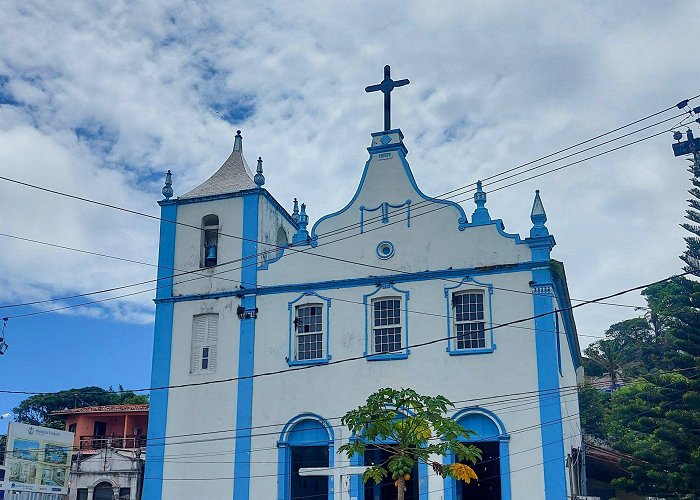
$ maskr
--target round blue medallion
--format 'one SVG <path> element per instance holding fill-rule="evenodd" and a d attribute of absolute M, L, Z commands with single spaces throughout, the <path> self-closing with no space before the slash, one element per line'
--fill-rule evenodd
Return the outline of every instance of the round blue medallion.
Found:
<path fill-rule="evenodd" d="M 387 241 L 383 241 L 378 244 L 376 250 L 377 256 L 381 259 L 387 259 L 391 258 L 394 254 L 394 250 L 395 250 L 394 246 L 391 242 Z"/>

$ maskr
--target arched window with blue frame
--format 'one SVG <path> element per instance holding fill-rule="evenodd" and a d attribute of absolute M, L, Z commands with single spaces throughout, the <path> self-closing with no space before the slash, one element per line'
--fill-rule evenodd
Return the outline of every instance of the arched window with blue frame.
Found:
<path fill-rule="evenodd" d="M 469 464 L 475 471 L 479 479 L 471 482 L 468 486 L 464 481 L 456 481 L 450 477 L 444 479 L 445 500 L 511 500 L 510 479 L 509 444 L 509 436 L 499 418 L 491 411 L 481 408 L 467 408 L 454 415 L 453 419 L 465 428 L 476 433 L 465 441 L 478 447 L 482 453 L 482 457 L 475 465 Z M 450 454 L 444 460 L 444 465 L 452 465 L 455 461 L 454 455 Z"/>
<path fill-rule="evenodd" d="M 321 500 L 325 498 L 332 500 L 334 495 L 333 477 L 324 476 L 299 476 L 299 468 L 316 467 L 334 467 L 334 436 L 332 426 L 322 416 L 312 413 L 303 413 L 290 420 L 282 430 L 278 444 L 278 500 Z"/>

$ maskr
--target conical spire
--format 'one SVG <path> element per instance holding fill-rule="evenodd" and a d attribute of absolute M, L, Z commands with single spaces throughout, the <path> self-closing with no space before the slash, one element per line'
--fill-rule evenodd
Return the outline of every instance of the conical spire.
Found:
<path fill-rule="evenodd" d="M 256 188 L 256 184 L 253 180 L 253 175 L 243 155 L 242 148 L 242 137 L 240 131 L 237 131 L 234 141 L 233 149 L 229 157 L 217 171 L 208 179 L 197 187 L 180 197 L 181 199 L 190 198 L 195 198 L 225 194 Z"/>
<path fill-rule="evenodd" d="M 530 237 L 548 236 L 549 234 L 548 230 L 545 225 L 547 218 L 545 210 L 541 199 L 539 190 L 536 190 L 536 192 L 531 213 L 531 219 L 533 226 L 530 231 Z"/>

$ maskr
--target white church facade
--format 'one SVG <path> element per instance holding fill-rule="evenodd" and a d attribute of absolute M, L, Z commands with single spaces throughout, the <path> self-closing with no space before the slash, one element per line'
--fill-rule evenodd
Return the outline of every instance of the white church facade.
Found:
<path fill-rule="evenodd" d="M 578 493 L 581 435 L 576 387 L 581 358 L 563 267 L 549 257 L 555 241 L 547 230 L 545 210 L 537 192 L 531 212 L 532 227 L 529 238 L 507 233 L 501 220 L 492 219 L 486 207 L 486 194 L 479 184 L 469 216 L 457 202 L 427 197 L 418 187 L 406 159 L 408 151 L 400 129 L 372 133 L 369 155 L 354 196 L 343 208 L 320 218 L 309 230 L 305 205 L 288 213 L 266 189 L 261 160 L 254 175 L 244 159 L 241 134 L 237 133 L 232 154 L 213 176 L 189 192 L 174 198 L 170 173 L 163 191 L 156 315 L 152 377 L 152 393 L 143 500 L 228 499 L 238 500 L 345 499 L 383 500 L 397 497 L 392 480 L 383 485 L 363 484 L 358 475 L 300 477 L 299 467 L 342 467 L 383 461 L 383 448 L 370 448 L 364 456 L 348 460 L 336 450 L 352 437 L 338 419 L 380 387 L 410 388 L 427 395 L 441 394 L 456 403 L 452 417 L 477 433 L 471 440 L 484 451 L 476 470 L 481 480 L 468 485 L 438 476 L 426 464 L 418 464 L 408 484 L 407 499 L 561 500 Z"/>

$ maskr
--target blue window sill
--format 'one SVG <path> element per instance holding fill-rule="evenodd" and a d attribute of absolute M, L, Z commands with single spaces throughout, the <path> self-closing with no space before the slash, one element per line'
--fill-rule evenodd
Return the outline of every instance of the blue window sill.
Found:
<path fill-rule="evenodd" d="M 406 351 L 386 354 L 374 354 L 367 357 L 367 361 L 383 361 L 403 359 L 407 359 L 411 351 L 407 349 Z"/>
<path fill-rule="evenodd" d="M 326 358 L 322 358 L 307 360 L 287 360 L 288 366 L 297 366 L 320 365 L 324 365 L 329 363 L 330 357 Z"/>
<path fill-rule="evenodd" d="M 495 343 L 492 347 L 486 348 L 461 349 L 448 349 L 447 351 L 450 356 L 472 355 L 477 354 L 485 354 L 494 352 L 496 348 Z"/>

